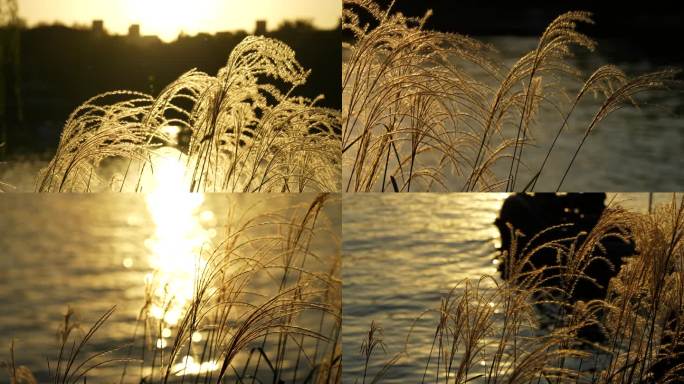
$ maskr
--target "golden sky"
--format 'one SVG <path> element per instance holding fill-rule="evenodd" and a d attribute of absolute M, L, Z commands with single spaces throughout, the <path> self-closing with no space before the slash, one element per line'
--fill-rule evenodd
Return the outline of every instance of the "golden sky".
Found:
<path fill-rule="evenodd" d="M 311 20 L 318 28 L 331 28 L 336 26 L 341 15 L 342 0 L 19 0 L 19 16 L 24 19 L 31 25 L 42 22 L 52 23 L 57 21 L 67 25 L 76 23 L 90 25 L 93 19 L 104 19 L 105 28 L 111 33 L 126 34 L 131 23 L 141 24 L 141 34 L 156 34 L 166 41 L 174 40 L 181 31 L 191 34 L 243 29 L 252 32 L 257 19 L 266 20 L 269 29 L 276 28 L 283 20 L 304 19 Z"/>

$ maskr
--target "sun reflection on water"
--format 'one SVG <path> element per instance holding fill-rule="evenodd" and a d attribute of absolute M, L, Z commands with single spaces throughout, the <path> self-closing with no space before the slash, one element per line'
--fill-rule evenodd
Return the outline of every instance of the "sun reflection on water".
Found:
<path fill-rule="evenodd" d="M 180 362 L 174 365 L 173 370 L 176 376 L 191 375 L 196 375 L 208 372 L 215 371 L 219 369 L 219 365 L 218 361 L 197 362 L 192 356 L 184 356 Z"/>
<path fill-rule="evenodd" d="M 185 171 L 184 155 L 174 148 L 164 147 L 157 150 L 153 162 L 153 171 L 150 175 L 152 188 L 146 196 L 146 205 L 155 227 L 154 234 L 144 243 L 149 251 L 149 264 L 153 271 L 145 275 L 145 281 L 151 288 L 152 296 L 148 314 L 161 323 L 161 333 L 156 341 L 156 348 L 163 349 L 172 344 L 169 340 L 174 336 L 175 328 L 184 315 L 193 297 L 195 282 L 207 262 L 202 255 L 203 249 L 215 234 L 215 214 L 210 210 L 203 209 L 204 194 L 188 193 L 189 186 Z M 217 369 L 216 362 L 198 362 L 191 356 L 184 356 L 174 368 L 178 375 L 203 373 Z M 199 332 L 195 332 L 190 338 L 195 343 L 202 341 L 204 336 Z"/>
<path fill-rule="evenodd" d="M 147 278 L 156 287 L 153 291 L 155 300 L 150 310 L 151 315 L 169 325 L 175 325 L 183 314 L 183 310 L 193 295 L 193 288 L 196 275 L 206 265 L 201 255 L 202 246 L 211 238 L 199 220 L 200 209 L 204 200 L 204 195 L 187 193 L 183 164 L 181 159 L 172 152 L 158 160 L 153 174 L 155 179 L 154 188 L 146 197 L 147 208 L 156 227 L 154 235 L 145 242 L 150 252 L 149 262 L 155 272 Z"/>

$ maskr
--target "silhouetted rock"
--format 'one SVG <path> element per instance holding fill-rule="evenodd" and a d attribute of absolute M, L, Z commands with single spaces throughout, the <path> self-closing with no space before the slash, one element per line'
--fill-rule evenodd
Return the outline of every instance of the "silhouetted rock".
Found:
<path fill-rule="evenodd" d="M 595 227 L 606 208 L 604 202 L 606 195 L 602 193 L 578 193 L 563 195 L 548 193 L 514 194 L 505 200 L 495 224 L 501 234 L 502 244 L 501 248 L 502 254 L 514 260 L 502 260 L 498 267 L 503 279 L 512 278 L 507 268 L 511 261 L 530 255 L 528 261 L 523 265 L 522 273 L 530 272 L 541 268 L 547 268 L 544 273 L 545 285 L 565 291 L 566 297 L 558 297 L 571 303 L 605 298 L 609 281 L 618 273 L 624 257 L 634 254 L 634 244 L 625 242 L 619 237 L 607 237 L 600 241 L 606 252 L 605 256 L 613 266 L 614 270 L 602 259 L 592 260 L 583 271 L 596 282 L 585 279 L 572 280 L 574 284 L 571 288 L 564 286 L 564 280 L 560 278 L 560 268 L 554 268 L 567 266 L 566 254 L 561 254 L 554 248 L 545 247 L 537 248 L 542 245 L 554 242 L 569 248 L 573 243 L 578 249 L 585 241 L 588 233 Z M 591 327 L 582 331 L 582 336 L 595 340 L 601 339 L 600 330 Z M 517 237 L 516 254 L 510 254 L 512 240 L 509 225 L 524 235 Z"/>

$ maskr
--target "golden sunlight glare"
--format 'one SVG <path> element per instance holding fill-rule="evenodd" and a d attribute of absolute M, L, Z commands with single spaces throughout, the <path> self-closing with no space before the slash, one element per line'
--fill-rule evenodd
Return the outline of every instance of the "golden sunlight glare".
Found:
<path fill-rule="evenodd" d="M 188 0 L 127 0 L 127 7 L 130 17 L 141 25 L 142 34 L 155 34 L 165 41 L 170 41 L 176 38 L 181 31 L 195 31 L 202 30 L 202 25 L 207 23 L 208 19 L 217 6 L 217 0 L 193 0 L 192 6 L 188 6 Z"/>
<path fill-rule="evenodd" d="M 243 30 L 249 32 L 253 30 L 257 20 L 266 21 L 269 29 L 275 28 L 285 20 L 310 20 L 319 28 L 332 29 L 338 24 L 341 11 L 341 0 L 251 0 L 247 5 L 234 0 L 38 0 L 18 0 L 19 17 L 32 26 L 44 23 L 57 23 L 68 25 L 90 26 L 94 20 L 101 20 L 106 31 L 111 34 L 126 35 L 133 24 L 139 25 L 141 35 L 156 35 L 166 42 L 174 41 L 182 31 L 190 36 L 202 32 L 213 34 L 218 32 Z"/>

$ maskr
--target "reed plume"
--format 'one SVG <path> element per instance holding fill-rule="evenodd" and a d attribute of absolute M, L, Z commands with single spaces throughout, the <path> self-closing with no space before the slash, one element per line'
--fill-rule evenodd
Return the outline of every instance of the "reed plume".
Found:
<path fill-rule="evenodd" d="M 293 96 L 294 89 L 305 82 L 309 73 L 297 62 L 294 51 L 282 42 L 269 38 L 249 36 L 237 45 L 230 54 L 225 66 L 214 77 L 194 69 L 185 73 L 155 96 L 127 91 L 108 92 L 88 100 L 71 114 L 64 127 L 56 154 L 39 176 L 36 189 L 40 191 L 86 191 L 107 188 L 117 190 L 150 191 L 149 179 L 142 176 L 145 172 L 154 174 L 158 146 L 174 141 L 165 130 L 170 126 L 189 136 L 189 143 L 177 160 L 184 166 L 187 184 L 180 188 L 195 192 L 231 191 L 240 192 L 267 191 L 335 191 L 339 189 L 340 158 L 339 149 L 339 111 L 315 106 L 322 96 L 314 100 Z M 121 172 L 111 180 L 104 179 L 100 168 L 105 160 L 124 160 Z M 276 84 L 286 84 L 285 90 Z"/>

